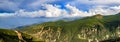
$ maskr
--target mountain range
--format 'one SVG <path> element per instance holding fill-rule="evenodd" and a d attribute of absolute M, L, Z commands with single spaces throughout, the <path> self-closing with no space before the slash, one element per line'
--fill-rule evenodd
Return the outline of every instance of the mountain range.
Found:
<path fill-rule="evenodd" d="M 120 18 L 119 20 L 120 16 L 120 13 L 119 13 L 115 15 L 112 15 L 105 16 L 98 14 L 93 16 L 87 17 L 82 18 L 69 21 L 70 20 L 66 21 L 68 20 L 61 20 L 48 22 L 37 24 L 35 24 L 27 26 L 21 26 L 14 29 L 9 30 L 5 29 L 0 29 L 0 41 L 3 42 L 120 42 Z"/>

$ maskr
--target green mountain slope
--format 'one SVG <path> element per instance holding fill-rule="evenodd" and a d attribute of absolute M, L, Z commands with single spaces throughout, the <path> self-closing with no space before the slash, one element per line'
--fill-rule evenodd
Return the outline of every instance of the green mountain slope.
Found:
<path fill-rule="evenodd" d="M 34 42 L 33 39 L 33 37 L 27 34 L 14 30 L 1 29 L 0 30 L 0 42 Z M 17 32 L 18 32 L 18 33 L 17 34 Z M 41 42 L 42 42 L 42 41 L 41 40 Z"/>
<path fill-rule="evenodd" d="M 94 41 L 94 42 L 107 40 L 108 39 L 113 39 L 119 37 L 120 37 L 120 21 L 119 17 L 120 19 L 120 14 L 113 15 L 107 16 L 103 16 L 98 14 L 98 15 L 93 16 L 91 17 L 87 17 L 85 18 L 72 21 L 66 21 L 62 20 L 54 22 L 48 22 L 40 24 L 35 24 L 30 26 L 26 26 L 19 29 L 17 30 L 23 31 L 21 32 L 27 33 L 35 37 L 36 38 L 38 39 L 36 40 L 45 40 L 47 42 L 89 42 Z"/>

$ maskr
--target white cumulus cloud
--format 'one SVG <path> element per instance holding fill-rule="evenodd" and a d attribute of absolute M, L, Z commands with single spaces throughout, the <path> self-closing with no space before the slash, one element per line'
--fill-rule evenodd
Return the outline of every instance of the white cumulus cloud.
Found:
<path fill-rule="evenodd" d="M 86 11 L 82 11 L 75 7 L 68 4 L 65 6 L 69 11 L 68 11 L 64 9 L 60 9 L 59 6 L 58 8 L 56 4 L 55 6 L 48 4 L 44 4 L 46 5 L 42 5 L 47 9 L 45 10 L 41 10 L 37 11 L 29 12 L 22 10 L 17 11 L 14 13 L 9 13 L 11 14 L 7 13 L 1 13 L 0 16 L 4 16 L 9 17 L 9 16 L 20 17 L 64 17 L 62 18 L 67 17 L 82 17 L 91 16 L 97 14 L 107 15 L 111 15 L 116 14 L 120 12 L 120 6 L 107 7 L 107 6 L 105 7 L 101 6 L 97 6 L 91 9 L 90 8 L 88 12 Z"/>
<path fill-rule="evenodd" d="M 108 6 L 97 6 L 91 9 L 88 10 L 90 11 L 82 11 L 75 7 L 70 5 L 70 4 L 65 5 L 65 7 L 69 10 L 61 9 L 58 7 L 60 5 L 56 5 L 44 4 L 46 5 L 42 5 L 47 9 L 45 10 L 34 11 L 30 12 L 24 11 L 24 9 L 17 11 L 14 13 L 0 13 L 0 27 L 7 28 L 16 27 L 21 26 L 28 25 L 36 23 L 40 23 L 44 22 L 53 21 L 65 18 L 78 17 L 83 17 L 92 16 L 96 14 L 107 15 L 112 15 L 116 14 L 120 12 L 120 6 L 106 7 Z M 39 18 L 36 18 L 37 17 Z"/>
<path fill-rule="evenodd" d="M 93 8 L 88 11 L 90 12 L 95 15 L 95 14 L 108 15 L 112 15 L 116 14 L 120 12 L 120 7 L 118 6 L 113 6 L 111 7 L 107 6 L 109 7 L 105 6 L 97 6 Z"/>

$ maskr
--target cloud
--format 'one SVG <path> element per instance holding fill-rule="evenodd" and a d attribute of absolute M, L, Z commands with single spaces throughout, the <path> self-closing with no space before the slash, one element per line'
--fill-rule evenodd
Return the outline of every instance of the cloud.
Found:
<path fill-rule="evenodd" d="M 42 5 L 47 4 L 53 3 L 61 0 L 35 0 L 31 2 L 24 6 L 26 7 L 24 9 L 28 10 L 26 11 L 33 10 L 33 11 L 36 10 L 34 11 L 38 10 L 43 9 L 42 6 Z"/>
<path fill-rule="evenodd" d="M 120 4 L 120 0 L 75 0 L 69 3 L 74 4 L 79 3 L 86 4 L 92 4 L 96 5 L 101 4 Z"/>
<path fill-rule="evenodd" d="M 13 12 L 21 10 L 19 9 L 24 9 L 26 11 L 37 11 L 44 8 L 41 7 L 43 6 L 41 5 L 48 4 L 54 4 L 61 3 L 65 2 L 63 3 L 71 1 L 69 0 L 63 0 L 65 1 L 61 0 L 0 0 L 0 12 L 3 11 L 3 13 L 6 12 Z"/>
<path fill-rule="evenodd" d="M 94 6 L 94 8 L 90 9 L 88 10 L 90 11 L 84 11 L 80 10 L 74 6 L 72 6 L 69 4 L 65 5 L 65 7 L 69 10 L 61 9 L 59 5 L 58 5 L 44 4 L 45 5 L 43 5 L 45 9 L 46 7 L 46 10 L 42 10 L 29 12 L 22 10 L 17 11 L 14 13 L 1 13 L 0 16 L 3 17 L 10 17 L 8 16 L 13 17 L 33 17 L 31 18 L 38 17 L 64 17 L 62 18 L 69 17 L 82 17 L 91 16 L 97 14 L 107 15 L 111 15 L 116 14 L 120 12 L 120 6 L 115 6 L 111 7 L 107 6 Z M 59 7 L 58 8 L 58 6 L 59 6 Z"/>
<path fill-rule="evenodd" d="M 89 9 L 94 7 L 95 6 L 102 6 L 100 5 L 105 6 L 110 6 L 108 7 L 116 6 L 120 5 L 120 0 L 73 0 L 75 1 L 71 1 L 67 3 L 73 6 L 75 6 L 80 9 L 84 10 L 85 8 L 85 11 Z"/>
<path fill-rule="evenodd" d="M 71 17 L 75 17 L 78 16 L 76 17 L 80 16 L 81 17 L 90 16 L 92 14 L 88 14 L 86 11 L 84 12 L 75 7 L 68 4 L 66 6 L 70 11 L 69 15 L 70 14 L 69 16 Z"/>
<path fill-rule="evenodd" d="M 83 11 L 79 9 L 74 6 L 72 6 L 69 4 L 65 5 L 65 7 L 69 10 L 59 8 L 62 7 L 58 5 L 45 4 L 43 5 L 45 9 L 46 7 L 46 10 L 42 10 L 34 11 L 30 12 L 26 11 L 23 9 L 20 10 L 15 12 L 16 13 L 0 13 L 0 27 L 7 28 L 17 27 L 20 26 L 29 25 L 37 23 L 41 23 L 51 21 L 59 20 L 65 18 L 81 17 L 83 17 L 92 16 L 96 14 L 107 15 L 112 15 L 116 14 L 120 12 L 120 6 L 111 6 L 113 7 L 105 6 L 94 6 L 94 8 L 90 9 L 88 10 L 90 11 Z"/>
<path fill-rule="evenodd" d="M 64 9 L 60 9 L 58 6 L 60 5 L 53 5 L 55 6 L 48 4 L 44 4 L 43 6 L 47 9 L 45 10 L 41 10 L 37 11 L 29 12 L 22 10 L 16 11 L 15 13 L 11 13 L 10 17 L 11 16 L 16 17 L 74 17 L 78 16 L 77 17 L 79 16 L 84 17 L 82 16 L 87 16 L 91 15 L 86 12 L 81 11 L 75 7 L 68 4 L 65 6 L 69 11 L 68 11 Z M 0 16 L 8 16 L 6 17 L 10 16 L 8 14 L 10 13 L 1 13 Z"/>
<path fill-rule="evenodd" d="M 120 6 L 116 6 L 112 7 L 109 8 L 113 9 L 115 12 L 116 10 L 116 13 L 120 12 Z"/>
<path fill-rule="evenodd" d="M 18 4 L 15 3 L 11 1 L 7 0 L 1 0 L 0 3 L 0 10 L 10 11 L 14 11 L 18 10 Z"/>
<path fill-rule="evenodd" d="M 0 13 L 0 27 L 7 28 L 15 27 L 19 26 L 30 25 L 36 23 L 41 23 L 51 21 L 59 20 L 64 18 L 83 17 L 92 16 L 96 14 L 107 15 L 112 15 L 116 14 L 120 12 L 120 0 L 16 0 L 18 1 L 14 0 L 0 0 L 0 11 L 10 11 L 10 12 L 12 11 L 13 13 Z M 82 11 L 85 9 L 87 9 L 87 11 Z M 82 7 L 84 9 L 82 9 L 78 7 Z M 116 5 L 117 4 L 119 5 Z M 114 6 L 111 6 L 112 5 Z"/>
<path fill-rule="evenodd" d="M 119 4 L 118 5 L 120 4 L 120 0 L 16 0 L 18 1 L 14 0 L 0 0 L 0 11 L 10 12 L 8 11 L 12 12 L 10 11 L 14 12 L 17 11 L 21 9 L 24 9 L 26 11 L 37 11 L 42 9 L 44 8 L 42 8 L 44 4 L 53 4 L 51 5 L 57 4 L 62 6 L 62 7 L 66 5 L 67 4 L 69 4 L 73 6 L 77 6 L 76 8 L 80 9 L 78 8 L 81 7 L 82 7 L 84 11 L 84 9 L 89 9 L 90 6 L 90 8 L 93 7 L 95 4 L 95 6 L 104 5 L 108 5 L 106 6 L 111 5 Z M 82 4 L 86 4 L 85 5 L 79 6 L 80 5 Z M 88 7 L 86 8 L 83 7 Z M 87 5 L 89 6 L 86 6 Z"/>
<path fill-rule="evenodd" d="M 120 12 L 120 6 L 111 6 L 113 7 L 105 6 L 97 6 L 93 8 L 88 11 L 94 14 L 98 14 L 105 15 L 112 15 L 116 14 Z"/>

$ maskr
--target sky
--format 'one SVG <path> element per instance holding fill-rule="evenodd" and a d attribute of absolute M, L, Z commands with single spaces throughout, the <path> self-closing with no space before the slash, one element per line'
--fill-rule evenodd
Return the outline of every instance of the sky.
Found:
<path fill-rule="evenodd" d="M 65 18 L 83 17 L 92 16 L 96 14 L 107 15 L 112 15 L 116 14 L 120 12 L 120 0 L 0 0 L 0 28 L 16 28 L 14 27 L 29 25 L 37 23 L 41 23 L 50 21 L 54 21 L 59 20 Z"/>

